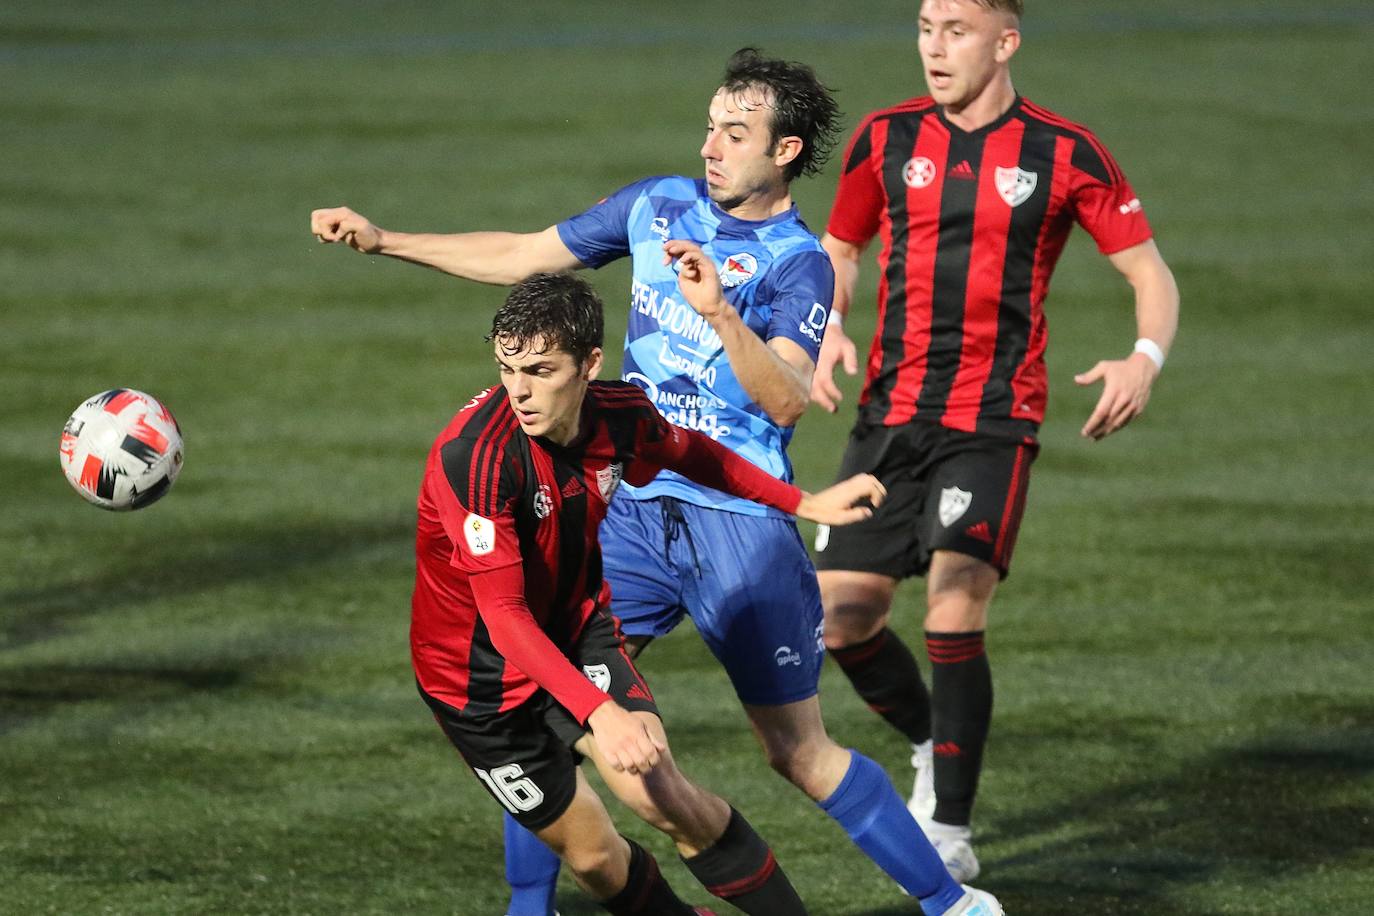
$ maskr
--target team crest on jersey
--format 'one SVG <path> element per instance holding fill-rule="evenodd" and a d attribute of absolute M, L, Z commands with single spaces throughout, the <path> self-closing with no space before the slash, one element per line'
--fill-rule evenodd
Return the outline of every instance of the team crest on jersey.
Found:
<path fill-rule="evenodd" d="M 551 513 L 553 506 L 550 487 L 546 484 L 541 484 L 536 493 L 533 500 L 533 510 L 538 519 L 544 519 Z"/>
<path fill-rule="evenodd" d="M 463 528 L 466 542 L 471 553 L 475 556 L 482 556 L 491 553 L 494 549 L 495 526 L 492 521 L 474 513 L 469 513 L 465 520 Z"/>
<path fill-rule="evenodd" d="M 584 665 L 583 670 L 584 674 L 596 687 L 604 692 L 609 690 L 611 681 L 611 677 L 608 665 L 604 664 L 597 664 L 595 665 Z"/>
<path fill-rule="evenodd" d="M 936 166 L 932 160 L 923 156 L 910 158 L 905 164 L 902 171 L 903 180 L 909 187 L 917 189 L 928 187 L 936 177 Z"/>
<path fill-rule="evenodd" d="M 1028 200 L 1037 187 L 1038 179 L 1037 173 L 1026 171 L 1017 167 L 1008 168 L 998 167 L 995 172 L 995 186 L 1000 195 L 1009 206 L 1015 207 Z"/>
<path fill-rule="evenodd" d="M 941 490 L 938 512 L 939 519 L 944 527 L 948 527 L 965 513 L 971 503 L 972 494 L 957 487 L 948 487 Z"/>
<path fill-rule="evenodd" d="M 751 279 L 757 271 L 758 267 L 757 260 L 754 255 L 747 253 L 741 253 L 735 255 L 727 256 L 720 272 L 721 285 L 726 288 L 730 288 L 741 285 Z"/>
<path fill-rule="evenodd" d="M 606 467 L 597 470 L 596 475 L 599 492 L 605 502 L 609 503 L 623 476 L 623 464 L 619 462 L 614 462 Z"/>

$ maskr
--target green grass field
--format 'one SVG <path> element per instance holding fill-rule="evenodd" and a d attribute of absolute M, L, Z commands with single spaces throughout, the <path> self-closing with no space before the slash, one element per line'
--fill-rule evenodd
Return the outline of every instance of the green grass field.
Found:
<path fill-rule="evenodd" d="M 646 173 L 696 173 L 705 108 L 726 55 L 744 43 L 812 63 L 839 92 L 848 127 L 870 109 L 920 92 L 912 2 L 700 4 L 694 7 L 537 0 L 498 13 L 479 3 L 285 5 L 7 1 L 0 22 L 0 382 L 8 397 L 0 444 L 0 912 L 7 914 L 502 914 L 499 810 L 460 765 L 413 691 L 406 646 L 414 494 L 425 449 L 452 410 L 495 377 L 481 336 L 503 291 L 316 244 L 307 231 L 311 208 L 346 202 L 392 229 L 542 228 Z M 1128 349 L 1134 335 L 1127 289 L 1080 232 L 1062 261 L 1050 299 L 1052 402 L 1014 572 L 994 606 L 995 725 L 977 818 L 984 878 L 1012 914 L 1374 914 L 1374 317 L 1374 111 L 1367 92 L 1374 16 L 1366 2 L 1034 3 L 1016 73 L 1023 94 L 1097 130 L 1131 176 L 1184 293 L 1182 334 L 1145 417 L 1099 445 L 1076 437 L 1096 395 L 1073 387 L 1072 373 Z M 689 627 L 654 646 L 643 660 L 684 770 L 734 800 L 769 838 L 816 915 L 918 912 L 805 798 L 767 770 L 724 677 Z M 66 415 L 88 395 L 116 385 L 150 390 L 174 408 L 186 434 L 187 468 L 169 498 L 132 516 L 86 506 L 61 478 L 56 445 Z M 905 746 L 858 703 L 832 666 L 821 689 L 831 731 L 908 781 Z M 850 379 L 845 411 L 805 417 L 792 450 L 803 485 L 830 479 L 858 388 Z M 617 812 L 622 827 L 656 852 L 674 884 L 707 902 L 662 838 Z M 593 276 L 610 310 L 612 351 L 623 327 L 628 272 L 619 264 Z M 812 228 L 823 228 L 837 171 L 795 188 Z M 564 876 L 559 905 L 565 916 L 599 912 Z M 919 589 L 905 591 L 900 631 L 915 637 Z M 866 341 L 872 310 L 850 323 Z"/>

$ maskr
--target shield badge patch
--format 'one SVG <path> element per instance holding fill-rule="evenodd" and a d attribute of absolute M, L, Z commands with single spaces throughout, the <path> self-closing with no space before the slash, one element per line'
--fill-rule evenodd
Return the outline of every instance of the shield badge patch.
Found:
<path fill-rule="evenodd" d="M 541 484 L 533 499 L 533 510 L 537 518 L 542 519 L 546 518 L 552 510 L 553 505 L 550 487 L 546 484 Z"/>
<path fill-rule="evenodd" d="M 1010 207 L 1015 207 L 1026 201 L 1035 191 L 1038 180 L 1037 173 L 1025 171 L 1017 167 L 1008 168 L 998 167 L 995 171 L 995 184 L 1000 196 Z"/>
<path fill-rule="evenodd" d="M 758 269 L 758 263 L 756 257 L 749 253 L 745 252 L 726 257 L 719 272 L 721 286 L 725 288 L 733 288 L 746 282 L 754 276 Z"/>
<path fill-rule="evenodd" d="M 609 689 L 611 678 L 608 666 L 606 664 L 584 665 L 583 670 L 586 677 L 600 690 L 605 691 Z"/>
<path fill-rule="evenodd" d="M 948 527 L 962 516 L 970 505 L 972 494 L 957 487 L 948 487 L 941 490 L 938 515 L 943 526 Z"/>
<path fill-rule="evenodd" d="M 615 462 L 596 471 L 596 477 L 600 494 L 605 502 L 609 503 L 623 476 L 623 463 Z"/>

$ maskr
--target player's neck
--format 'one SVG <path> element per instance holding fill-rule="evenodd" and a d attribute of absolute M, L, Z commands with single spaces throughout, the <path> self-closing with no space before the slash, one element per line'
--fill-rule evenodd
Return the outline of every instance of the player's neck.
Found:
<path fill-rule="evenodd" d="M 1008 111 L 1015 102 L 1016 95 L 1009 73 L 1004 72 L 990 82 L 974 99 L 957 109 L 951 106 L 944 106 L 944 116 L 950 123 L 966 132 L 973 132 L 994 122 Z"/>
<path fill-rule="evenodd" d="M 788 185 L 782 185 L 780 189 L 760 193 L 727 210 L 722 210 L 733 218 L 749 221 L 762 221 L 789 210 L 793 205 Z"/>

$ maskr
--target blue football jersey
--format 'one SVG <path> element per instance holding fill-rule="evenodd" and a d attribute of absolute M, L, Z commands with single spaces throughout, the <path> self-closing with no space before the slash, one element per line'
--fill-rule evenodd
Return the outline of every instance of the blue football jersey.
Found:
<path fill-rule="evenodd" d="M 749 328 L 765 341 L 786 336 L 816 360 L 833 296 L 834 274 L 828 257 L 795 208 L 762 221 L 739 220 L 723 212 L 708 196 L 704 180 L 673 176 L 648 178 L 621 189 L 592 208 L 557 225 L 562 242 L 586 266 L 597 267 L 628 254 L 632 259 L 632 288 L 621 378 L 641 386 L 667 421 L 702 432 L 777 477 L 791 482 L 792 468 L 785 451 L 793 428 L 777 426 L 750 397 L 734 374 L 718 334 L 681 296 L 674 265 L 664 265 L 663 241 L 681 238 L 699 243 L 718 269 L 726 297 Z M 781 515 L 775 510 L 704 487 L 666 470 L 644 487 L 621 486 L 624 494 L 641 500 L 666 494 L 697 505 L 755 515 Z"/>

